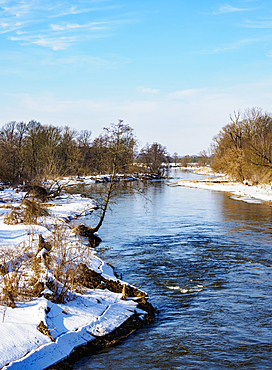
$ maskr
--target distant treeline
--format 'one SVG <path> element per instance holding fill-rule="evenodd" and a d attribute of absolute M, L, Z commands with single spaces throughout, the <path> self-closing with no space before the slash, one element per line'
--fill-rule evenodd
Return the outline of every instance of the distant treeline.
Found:
<path fill-rule="evenodd" d="M 259 108 L 247 109 L 243 114 L 239 112 L 231 116 L 231 122 L 222 128 L 218 135 L 214 137 L 212 147 L 212 166 L 215 171 L 222 172 L 229 175 L 233 178 L 239 181 L 246 181 L 250 183 L 255 183 L 262 182 L 267 183 L 272 181 L 272 115 L 263 111 Z"/>
<path fill-rule="evenodd" d="M 48 178 L 54 178 L 62 176 L 84 176 L 111 173 L 115 150 L 116 138 L 113 134 L 115 126 L 123 129 L 122 138 L 123 142 L 118 153 L 118 173 L 131 174 L 138 172 L 149 172 L 153 174 L 162 175 L 166 164 L 174 164 L 186 167 L 193 163 L 199 165 L 211 165 L 214 170 L 230 175 L 235 180 L 253 183 L 263 182 L 267 183 L 272 181 L 272 115 L 257 108 L 247 110 L 243 113 L 238 112 L 231 116 L 231 122 L 222 128 L 218 134 L 214 137 L 209 156 L 205 150 L 194 156 L 180 156 L 175 152 L 171 157 L 167 152 L 166 147 L 159 143 L 147 144 L 139 150 L 137 140 L 131 127 L 123 124 L 122 120 L 117 124 L 103 129 L 102 134 L 95 138 L 91 139 L 91 131 L 86 130 L 78 131 L 67 126 L 61 127 L 50 125 L 45 125 L 33 120 L 27 123 L 11 121 L 3 126 L 0 130 L 0 181 L 9 184 L 15 184 Z"/>
<path fill-rule="evenodd" d="M 102 134 L 92 140 L 90 131 L 86 130 L 78 131 L 67 127 L 59 127 L 51 125 L 45 125 L 33 120 L 27 123 L 13 121 L 4 125 L 0 130 L 0 181 L 5 183 L 14 184 L 62 176 L 78 176 L 111 173 L 115 154 L 116 138 L 113 134 L 114 125 L 104 129 Z M 118 173 L 134 173 L 140 171 L 147 171 L 158 174 L 162 174 L 162 163 L 171 161 L 165 147 L 158 143 L 148 144 L 139 151 L 132 127 L 123 124 L 121 119 L 119 123 L 123 130 L 121 148 L 118 153 Z"/>

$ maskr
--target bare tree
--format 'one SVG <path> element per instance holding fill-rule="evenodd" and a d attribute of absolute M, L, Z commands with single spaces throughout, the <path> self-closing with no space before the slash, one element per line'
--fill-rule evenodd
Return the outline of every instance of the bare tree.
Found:
<path fill-rule="evenodd" d="M 210 160 L 208 154 L 204 149 L 203 151 L 199 152 L 197 156 L 198 156 L 198 165 L 201 166 L 207 166 L 205 165 L 209 164 Z"/>
<path fill-rule="evenodd" d="M 172 158 L 173 156 L 174 164 L 176 165 L 179 159 L 178 157 L 178 153 L 176 152 L 174 152 Z"/>
<path fill-rule="evenodd" d="M 162 164 L 166 161 L 167 151 L 165 146 L 163 146 L 159 143 L 156 143 L 156 142 L 151 145 L 147 144 L 146 146 L 141 149 L 139 156 L 139 160 L 144 164 L 151 174 L 155 174 L 159 176 L 160 176 L 164 173 Z"/>
<path fill-rule="evenodd" d="M 116 180 L 116 174 L 120 171 L 124 172 L 132 163 L 133 160 L 134 150 L 136 143 L 132 128 L 128 125 L 125 125 L 120 118 L 117 124 L 113 124 L 109 127 L 104 129 L 105 134 L 104 135 L 105 142 L 107 143 L 108 155 L 108 159 L 110 164 L 111 170 L 110 181 L 108 185 L 106 195 L 104 199 L 104 202 L 101 208 L 101 213 L 99 221 L 95 227 L 90 228 L 90 232 L 94 233 L 98 231 L 102 224 L 110 201 L 112 197 L 113 192 L 113 188 Z"/>
<path fill-rule="evenodd" d="M 272 117 L 267 113 L 262 112 L 261 108 L 255 108 L 246 111 L 244 120 L 243 121 L 243 125 L 245 141 L 245 145 L 250 162 L 255 166 L 265 167 L 272 168 Z"/>
<path fill-rule="evenodd" d="M 180 159 L 180 162 L 182 166 L 183 167 L 187 168 L 189 163 L 191 163 L 191 157 L 188 155 L 184 156 Z"/>
<path fill-rule="evenodd" d="M 16 123 L 16 121 L 11 121 L 3 126 L 0 132 L 0 157 L 1 161 L 0 170 L 0 176 L 2 180 L 11 182 L 12 183 L 20 181 L 21 176 L 24 169 L 24 160 L 22 151 L 23 145 L 24 140 L 26 132 L 26 124 L 23 122 Z"/>
<path fill-rule="evenodd" d="M 230 175 L 240 181 L 255 179 L 255 178 L 270 180 L 272 177 L 272 118 L 271 114 L 265 113 L 259 108 L 253 108 L 245 111 L 242 116 L 240 112 L 231 117 L 231 123 L 225 126 L 214 139 L 214 144 L 213 148 L 214 160 L 213 168 L 218 171 L 221 171 Z"/>

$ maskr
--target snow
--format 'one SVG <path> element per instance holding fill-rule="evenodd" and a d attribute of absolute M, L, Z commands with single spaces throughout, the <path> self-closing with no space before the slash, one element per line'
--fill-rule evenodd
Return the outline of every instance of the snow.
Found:
<path fill-rule="evenodd" d="M 24 355 L 28 352 L 50 342 L 49 338 L 38 331 L 37 327 L 41 320 L 44 320 L 44 312 L 42 299 L 35 299 L 34 301 L 26 304 L 21 304 L 15 309 L 8 307 L 7 308 L 3 307 L 0 308 L 0 315 L 1 319 L 0 330 L 2 340 L 0 342 L 0 367 L 4 366 L 7 363 L 16 360 Z"/>
<path fill-rule="evenodd" d="M 232 194 L 231 199 L 242 201 L 249 203 L 261 204 L 264 202 L 272 202 L 272 186 L 268 184 L 252 185 L 231 181 L 227 176 L 217 175 L 210 172 L 209 174 L 215 177 L 205 179 L 197 180 L 179 180 L 175 185 L 188 187 L 193 188 L 227 192 Z M 207 174 L 208 173 L 203 170 L 196 173 Z"/>
<path fill-rule="evenodd" d="M 23 369 L 32 370 L 43 369 L 67 357 L 74 348 L 114 330 L 136 312 L 140 315 L 147 313 L 136 308 L 137 304 L 132 299 L 122 300 L 122 294 L 100 289 L 85 289 L 80 292 L 72 291 L 70 300 L 63 304 L 52 303 L 43 296 L 22 302 L 16 302 L 16 309 L 0 304 L 0 368 L 7 369 Z M 8 225 L 4 223 L 4 217 L 11 210 L 11 206 L 18 206 L 26 194 L 7 189 L 0 192 L 0 199 L 3 205 L 0 211 L 0 253 L 10 249 L 17 253 L 21 250 L 22 244 L 32 250 L 37 250 L 38 234 L 42 234 L 46 240 L 51 234 L 55 224 L 66 225 L 62 220 L 74 218 L 92 211 L 95 205 L 89 200 L 78 195 L 64 195 L 53 201 L 48 208 L 50 215 L 40 220 L 40 225 Z M 98 272 L 106 279 L 117 280 L 113 272 L 113 268 L 97 256 L 94 251 L 86 246 L 82 247 L 89 251 L 82 256 L 82 260 L 90 268 Z M 67 226 L 66 243 L 70 244 L 72 252 L 76 255 L 78 239 Z M 42 321 L 48 329 L 50 336 L 41 333 L 37 328 Z M 43 256 L 47 251 L 43 248 L 37 256 Z M 51 292 L 47 287 L 43 293 Z M 30 272 L 26 268 L 26 273 Z"/>
<path fill-rule="evenodd" d="M 95 204 L 90 203 L 90 199 L 86 198 L 82 198 L 80 195 L 76 194 L 74 195 L 68 195 L 62 196 L 60 200 L 55 202 L 54 203 L 54 204 L 50 209 L 52 216 L 65 220 L 69 217 L 70 219 L 75 218 L 79 216 L 84 216 L 88 214 L 93 208 Z"/>
<path fill-rule="evenodd" d="M 0 368 L 7 369 L 24 369 L 29 370 L 43 369 L 67 357 L 75 348 L 110 332 L 119 326 L 136 312 L 141 316 L 147 313 L 137 308 L 137 304 L 132 299 L 122 300 L 122 294 L 100 289 L 85 289 L 81 292 L 72 292 L 70 300 L 63 304 L 52 303 L 43 296 L 22 302 L 16 302 L 16 309 L 0 304 Z M 21 251 L 23 245 L 31 249 L 37 249 L 38 234 L 42 234 L 46 239 L 51 235 L 55 225 L 65 225 L 64 220 L 75 218 L 92 211 L 95 205 L 91 201 L 78 195 L 64 195 L 53 201 L 48 208 L 51 215 L 40 220 L 40 225 L 8 225 L 4 223 L 4 218 L 10 211 L 12 206 L 19 206 L 26 193 L 13 191 L 11 188 L 0 191 L 0 234 L 0 253 L 6 250 L 12 249 L 16 252 Z M 249 186 L 244 184 L 232 182 L 226 177 L 215 177 L 209 170 L 208 175 L 213 177 L 208 179 L 188 181 L 180 180 L 176 185 L 231 193 L 232 199 L 255 203 L 261 203 L 265 201 L 272 201 L 272 189 L 270 185 Z M 113 273 L 112 267 L 99 258 L 91 248 L 84 247 L 86 252 L 81 257 L 88 267 L 101 274 L 106 279 L 118 280 Z M 71 247 L 72 252 L 77 253 L 78 239 L 68 227 L 67 230 L 66 241 Z M 51 338 L 36 329 L 41 322 L 48 328 Z M 173 290 L 183 289 L 179 287 L 168 287 Z M 85 183 L 92 183 L 94 179 L 87 179 Z M 39 256 L 45 254 L 45 250 L 41 250 Z M 201 169 L 201 173 L 205 173 L 205 169 Z M 64 183 L 67 183 L 68 179 L 63 179 Z M 43 293 L 50 292 L 48 288 Z"/>
<path fill-rule="evenodd" d="M 87 342 L 94 339 L 95 337 L 104 335 L 110 332 L 119 326 L 132 315 L 136 309 L 139 313 L 140 314 L 145 312 L 136 308 L 136 303 L 132 301 L 122 301 L 120 294 L 102 290 L 96 290 L 84 296 L 79 295 L 72 301 L 62 305 L 49 302 L 43 298 L 36 299 L 36 304 L 25 304 L 20 308 L 12 309 L 8 308 L 5 316 L 5 320 L 0 327 L 0 333 L 5 335 L 9 339 L 0 345 L 1 357 L 0 367 L 10 361 L 11 363 L 2 369 L 42 369 L 68 356 L 74 348 Z M 47 336 L 40 333 L 36 328 L 41 319 L 46 322 L 52 336 L 56 340 L 52 342 Z M 45 310 L 48 306 L 50 309 L 49 313 L 45 316 Z M 25 357 L 21 357 L 28 352 L 29 352 Z"/>

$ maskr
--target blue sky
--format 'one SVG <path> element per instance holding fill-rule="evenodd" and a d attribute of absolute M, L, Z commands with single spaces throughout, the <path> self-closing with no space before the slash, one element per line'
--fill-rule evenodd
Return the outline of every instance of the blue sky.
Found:
<path fill-rule="evenodd" d="M 12 120 L 27 122 L 32 119 L 48 124 L 91 130 L 93 139 L 101 132 L 103 127 L 122 119 L 133 127 L 141 145 L 156 141 L 165 145 L 170 153 L 177 152 L 181 155 L 195 154 L 209 147 L 213 137 L 229 120 L 229 113 L 258 106 L 272 113 L 272 1 L 246 0 L 221 1 L 207 0 L 105 0 L 52 1 L 30 0 L 16 1 L 0 0 L 0 126 Z"/>

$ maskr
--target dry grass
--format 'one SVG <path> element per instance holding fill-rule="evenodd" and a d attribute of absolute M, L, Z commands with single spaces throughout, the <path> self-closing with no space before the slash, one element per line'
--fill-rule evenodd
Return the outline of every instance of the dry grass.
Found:
<path fill-rule="evenodd" d="M 48 191 L 48 190 L 39 184 L 31 184 L 33 185 L 28 185 L 27 188 L 28 192 L 27 193 L 27 197 L 38 200 L 42 202 L 43 202 L 47 201 L 49 196 Z"/>
<path fill-rule="evenodd" d="M 50 341 L 55 341 L 55 340 L 51 335 L 49 330 L 46 325 L 45 325 L 43 321 L 41 321 L 37 327 L 38 330 L 43 334 L 47 336 L 52 340 Z"/>
<path fill-rule="evenodd" d="M 49 270 L 52 276 L 54 276 L 55 281 L 48 282 L 47 286 L 53 293 L 52 297 L 47 298 L 51 300 L 62 303 L 66 300 L 71 298 L 71 292 L 75 291 L 82 292 L 84 289 L 78 280 L 78 277 L 81 273 L 82 268 L 81 266 L 83 260 L 88 258 L 91 254 L 91 249 L 84 245 L 79 238 L 70 239 L 70 229 L 64 224 L 58 224 L 54 226 L 51 238 L 47 239 L 52 249 L 49 251 L 50 257 L 50 263 Z"/>
<path fill-rule="evenodd" d="M 86 289 L 84 282 L 78 278 L 84 275 L 83 266 L 90 258 L 92 254 L 92 249 L 83 243 L 79 236 L 71 235 L 71 230 L 67 224 L 56 222 L 51 228 L 51 234 L 46 241 L 43 236 L 39 235 L 38 244 L 35 240 L 35 234 L 31 234 L 28 243 L 22 244 L 12 248 L 6 248 L 0 252 L 0 304 L 11 307 L 16 307 L 16 301 L 25 301 L 42 295 L 46 287 L 51 291 L 44 294 L 45 298 L 55 303 L 64 303 L 69 300 L 73 299 L 74 292 L 78 292 L 83 293 Z"/>
<path fill-rule="evenodd" d="M 272 207 L 272 201 L 265 201 L 264 200 L 263 205 L 267 206 Z"/>
<path fill-rule="evenodd" d="M 22 224 L 37 224 L 40 217 L 45 217 L 49 214 L 46 208 L 42 207 L 41 206 L 37 201 L 28 199 L 27 198 L 22 201 L 22 202 L 19 207 L 17 207 L 13 208 L 9 214 L 4 218 L 4 223 L 11 225 Z"/>
<path fill-rule="evenodd" d="M 0 205 L 0 208 L 4 209 L 8 209 L 12 208 L 12 204 L 10 203 L 8 204 L 4 204 Z"/>
<path fill-rule="evenodd" d="M 29 287 L 28 280 L 28 275 L 26 271 L 30 264 L 33 255 L 29 252 L 29 247 L 25 245 L 21 245 L 16 249 L 11 249 L 7 248 L 0 252 L 0 303 L 7 306 L 12 307 L 16 307 L 16 300 L 28 300 L 32 293 L 33 289 Z"/>

